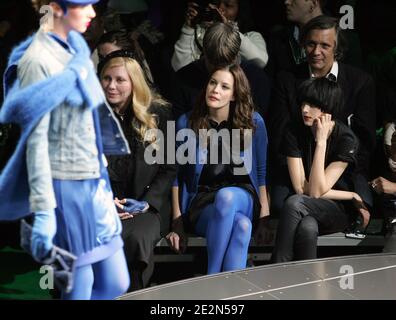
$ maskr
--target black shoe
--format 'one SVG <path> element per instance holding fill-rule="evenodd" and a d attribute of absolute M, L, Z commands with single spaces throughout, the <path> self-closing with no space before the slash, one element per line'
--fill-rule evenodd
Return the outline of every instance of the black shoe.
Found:
<path fill-rule="evenodd" d="M 366 236 L 366 232 L 368 225 L 365 227 L 363 227 L 363 219 L 361 215 L 358 215 L 358 216 L 354 222 L 352 224 L 345 232 L 345 236 L 346 238 L 359 239 L 364 239 Z"/>

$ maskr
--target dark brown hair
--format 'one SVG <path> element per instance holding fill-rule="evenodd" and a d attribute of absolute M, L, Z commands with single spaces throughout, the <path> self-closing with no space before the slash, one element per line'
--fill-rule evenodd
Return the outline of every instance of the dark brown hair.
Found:
<path fill-rule="evenodd" d="M 343 54 L 345 49 L 346 43 L 339 26 L 339 20 L 336 18 L 324 15 L 320 15 L 312 19 L 303 26 L 300 37 L 300 42 L 303 47 L 306 42 L 307 38 L 309 34 L 312 30 L 321 30 L 334 29 L 336 34 L 335 55 L 336 60 L 340 61 L 343 57 Z"/>
<path fill-rule="evenodd" d="M 198 134 L 200 129 L 210 129 L 209 118 L 209 109 L 206 103 L 206 89 L 213 74 L 219 70 L 225 70 L 231 73 L 234 79 L 233 93 L 235 100 L 230 103 L 230 115 L 231 129 L 241 129 L 241 142 L 243 142 L 244 129 L 255 129 L 253 121 L 254 104 L 251 95 L 250 86 L 245 74 L 239 65 L 233 64 L 229 66 L 215 69 L 211 74 L 199 98 L 192 111 L 190 118 L 190 127 Z"/>

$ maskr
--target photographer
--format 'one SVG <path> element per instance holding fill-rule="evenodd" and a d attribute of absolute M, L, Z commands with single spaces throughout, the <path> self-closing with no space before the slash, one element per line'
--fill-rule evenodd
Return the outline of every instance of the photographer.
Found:
<path fill-rule="evenodd" d="M 187 6 L 185 23 L 181 31 L 181 36 L 175 45 L 175 49 L 172 58 L 172 68 L 176 71 L 196 60 L 200 58 L 202 51 L 202 40 L 208 26 L 215 22 L 222 22 L 233 21 L 238 25 L 242 42 L 240 52 L 242 60 L 249 61 L 254 61 L 259 67 L 263 68 L 267 65 L 268 57 L 267 50 L 265 41 L 259 32 L 251 31 L 249 24 L 252 20 L 249 10 L 247 1 L 231 0 L 210 1 L 206 0 L 196 2 L 189 2 Z"/>

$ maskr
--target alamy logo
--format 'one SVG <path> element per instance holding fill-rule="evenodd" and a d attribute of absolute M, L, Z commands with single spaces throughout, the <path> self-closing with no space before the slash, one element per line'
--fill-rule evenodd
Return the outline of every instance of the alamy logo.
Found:
<path fill-rule="evenodd" d="M 339 24 L 341 29 L 345 29 L 343 30 L 350 29 L 354 29 L 354 10 L 352 6 L 348 5 L 344 5 L 340 8 L 339 12 L 343 15 L 340 20 Z"/>
<path fill-rule="evenodd" d="M 42 16 L 40 20 L 40 26 L 45 26 L 49 29 L 53 29 L 54 23 L 54 12 L 52 7 L 48 5 L 44 5 L 40 7 L 39 13 L 44 15 Z"/>
<path fill-rule="evenodd" d="M 39 285 L 42 290 L 54 289 L 54 271 L 52 267 L 48 265 L 44 265 L 40 267 L 39 272 L 41 274 L 45 274 L 40 278 Z"/>
<path fill-rule="evenodd" d="M 344 290 L 353 290 L 354 288 L 354 270 L 352 266 L 348 265 L 342 265 L 339 272 L 342 274 L 344 274 L 339 281 L 340 288 Z"/>
<path fill-rule="evenodd" d="M 250 174 L 252 167 L 252 129 L 247 129 L 243 130 L 243 143 L 241 143 L 241 129 L 236 129 L 228 130 L 224 129 L 217 131 L 213 129 L 200 129 L 197 135 L 191 128 L 179 129 L 176 134 L 175 121 L 168 121 L 167 126 L 166 142 L 164 133 L 158 129 L 151 129 L 146 132 L 145 139 L 146 142 L 151 142 L 145 149 L 144 156 L 146 164 L 173 164 L 177 163 L 181 165 L 190 164 L 233 164 L 233 174 L 238 175 Z M 151 143 L 154 135 L 157 139 Z M 219 144 L 221 147 L 219 151 Z"/>

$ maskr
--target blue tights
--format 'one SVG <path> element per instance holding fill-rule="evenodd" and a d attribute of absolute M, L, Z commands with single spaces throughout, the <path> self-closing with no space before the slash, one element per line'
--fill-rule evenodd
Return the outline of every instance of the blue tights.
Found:
<path fill-rule="evenodd" d="M 104 260 L 90 265 L 81 266 L 76 268 L 74 276 L 74 286 L 72 291 L 68 294 L 64 293 L 62 295 L 62 299 L 71 300 L 86 300 L 91 299 L 95 300 L 104 299 L 112 299 L 124 293 L 128 290 L 130 281 L 123 249 L 121 247 L 115 254 Z"/>
<path fill-rule="evenodd" d="M 246 267 L 247 255 L 252 229 L 253 201 L 251 196 L 246 190 L 236 187 L 227 187 L 219 190 L 216 194 L 214 203 L 207 206 L 203 209 L 196 225 L 196 234 L 206 237 L 207 242 L 208 260 L 208 274 L 217 273 L 223 271 L 228 271 L 242 269 Z"/>

